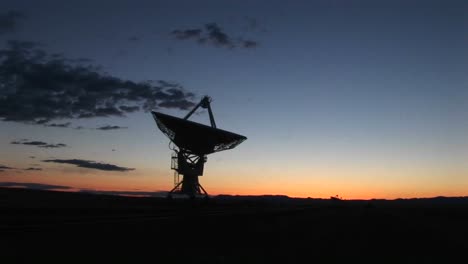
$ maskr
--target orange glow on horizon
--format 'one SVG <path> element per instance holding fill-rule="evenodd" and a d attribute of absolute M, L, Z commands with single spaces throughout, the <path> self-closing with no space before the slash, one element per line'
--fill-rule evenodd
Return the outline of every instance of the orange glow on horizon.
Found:
<path fill-rule="evenodd" d="M 286 168 L 284 171 L 269 169 L 230 168 L 213 166 L 206 170 L 204 176 L 200 177 L 200 182 L 210 195 L 226 194 L 231 195 L 285 195 L 290 197 L 313 198 L 329 198 L 337 195 L 345 199 L 386 199 L 449 196 L 468 196 L 468 168 L 458 168 L 449 170 L 443 167 L 439 170 L 411 167 L 383 167 L 379 168 L 359 166 L 333 166 L 327 164 L 319 166 Z M 147 192 L 170 191 L 173 186 L 172 172 L 169 168 L 162 170 L 145 168 L 127 173 L 107 171 L 100 171 L 64 166 L 46 166 L 43 171 L 5 171 L 0 173 L 1 181 L 9 182 L 37 183 L 72 187 L 69 191 L 83 190 L 110 191 L 138 191 Z"/>
<path fill-rule="evenodd" d="M 284 180 L 292 177 L 283 177 L 274 181 L 268 179 L 254 180 L 250 183 L 234 182 L 232 178 L 213 178 L 202 176 L 200 181 L 210 195 L 224 194 L 229 195 L 283 195 L 300 198 L 327 198 L 338 195 L 344 199 L 382 199 L 417 198 L 443 196 L 467 196 L 468 183 L 453 185 L 448 182 L 438 185 L 418 186 L 419 182 L 401 181 L 403 182 L 365 181 L 346 180 L 339 176 L 336 180 L 320 178 L 306 180 L 290 181 Z M 13 174 L 2 173 L 2 182 L 34 183 L 67 186 L 71 189 L 58 189 L 62 191 L 78 191 L 82 190 L 99 191 L 139 191 L 146 192 L 169 191 L 172 187 L 172 178 L 164 175 L 141 174 L 137 177 L 123 177 L 119 175 L 105 172 L 101 174 L 81 174 L 77 172 L 68 172 L 65 177 L 62 171 L 46 172 L 39 172 L 32 175 L 25 173 Z"/>

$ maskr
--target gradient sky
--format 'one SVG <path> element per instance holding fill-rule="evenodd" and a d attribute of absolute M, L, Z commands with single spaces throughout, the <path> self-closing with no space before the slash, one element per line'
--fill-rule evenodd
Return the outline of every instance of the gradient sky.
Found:
<path fill-rule="evenodd" d="M 282 194 L 297 197 L 327 197 L 338 194 L 344 198 L 394 198 L 468 195 L 468 15 L 468 1 L 148 1 L 113 1 L 6 0 L 0 4 L 0 47 L 6 49 L 8 40 L 40 42 L 42 50 L 50 54 L 59 53 L 69 59 L 86 58 L 108 75 L 138 83 L 150 80 L 162 80 L 181 85 L 184 90 L 195 94 L 195 102 L 205 95 L 213 97 L 212 107 L 219 128 L 245 135 L 249 139 L 233 150 L 209 155 L 201 183 L 210 194 Z M 0 174 L 0 182 L 24 182 L 67 186 L 76 190 L 85 189 L 115 191 L 161 191 L 170 189 L 173 185 L 168 139 L 158 130 L 149 112 L 139 111 L 122 116 L 87 118 L 53 119 L 50 123 L 71 123 L 67 129 L 20 121 L 0 121 L 0 165 L 7 167 Z M 215 23 L 230 40 L 228 44 L 206 40 L 202 43 L 195 37 L 177 37 L 173 30 L 201 29 L 204 34 L 209 23 Z M 136 169 L 129 171 L 108 171 L 42 161 L 51 159 L 81 159 Z M 34 145 L 10 144 L 24 139 L 68 146 L 57 148 L 42 148 Z M 159 111 L 182 117 L 188 110 L 160 107 Z M 200 113 L 193 120 L 209 124 L 206 113 Z M 106 125 L 126 127 L 113 130 L 95 129 Z M 43 170 L 24 170 L 37 167 Z"/>

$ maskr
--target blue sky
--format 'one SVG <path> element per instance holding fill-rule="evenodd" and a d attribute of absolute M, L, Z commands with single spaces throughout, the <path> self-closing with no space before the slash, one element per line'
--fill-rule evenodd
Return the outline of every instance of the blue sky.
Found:
<path fill-rule="evenodd" d="M 337 193 L 354 198 L 444 195 L 463 195 L 463 186 L 467 187 L 468 129 L 468 61 L 467 4 L 461 1 L 311 1 L 258 1 L 254 3 L 233 1 L 104 1 L 40 1 L 5 1 L 1 10 L 16 10 L 24 16 L 17 18 L 14 30 L 0 34 L 0 41 L 5 44 L 8 39 L 33 41 L 43 44 L 42 49 L 49 53 L 62 53 L 67 58 L 88 58 L 111 76 L 130 81 L 161 80 L 177 83 L 197 96 L 210 95 L 213 99 L 212 107 L 219 127 L 245 135 L 249 139 L 234 150 L 209 156 L 202 184 L 218 193 L 278 193 L 300 196 L 329 196 Z M 88 128 L 117 124 L 128 128 L 114 131 L 47 127 L 19 122 L 0 122 L 1 165 L 13 167 L 28 167 L 31 161 L 27 156 L 36 155 L 43 170 L 33 175 L 8 170 L 1 175 L 8 181 L 30 181 L 65 184 L 80 188 L 125 188 L 127 183 L 138 182 L 138 189 L 166 190 L 171 184 L 168 141 L 157 129 L 149 113 L 139 111 L 123 117 L 114 116 L 85 119 L 54 120 Z M 195 39 L 178 39 L 171 34 L 172 30 L 203 29 L 207 23 L 216 23 L 232 41 L 252 40 L 258 45 L 248 48 L 198 43 Z M 68 171 L 72 165 L 40 163 L 49 157 L 85 159 L 113 164 L 136 169 L 125 173 L 80 169 L 89 179 Z M 66 143 L 69 148 L 45 149 L 9 143 L 23 138 L 55 143 Z M 161 108 L 163 112 L 182 117 L 187 110 Z M 202 113 L 193 120 L 208 123 L 208 117 Z M 68 173 L 76 181 L 70 182 L 58 172 Z"/>

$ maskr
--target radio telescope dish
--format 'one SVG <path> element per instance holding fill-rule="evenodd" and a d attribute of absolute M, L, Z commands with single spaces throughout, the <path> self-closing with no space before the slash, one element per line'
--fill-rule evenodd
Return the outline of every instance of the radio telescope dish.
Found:
<path fill-rule="evenodd" d="M 205 155 L 233 148 L 246 140 L 246 137 L 241 135 L 208 126 L 202 124 L 153 111 L 152 114 L 160 130 L 177 146 L 181 149 L 200 155 Z"/>
<path fill-rule="evenodd" d="M 171 169 L 174 169 L 174 183 L 175 187 L 170 191 L 168 197 L 175 193 L 179 193 L 188 195 L 192 198 L 203 193 L 207 197 L 209 196 L 198 181 L 198 177 L 203 175 L 204 164 L 207 159 L 206 155 L 225 150 L 234 148 L 247 139 L 246 137 L 235 133 L 216 128 L 216 125 L 210 104 L 212 99 L 206 95 L 183 119 L 158 112 L 152 110 L 152 115 L 159 129 L 178 147 L 174 149 L 172 157 Z M 207 108 L 210 118 L 211 126 L 209 126 L 187 120 L 199 107 Z M 184 178 L 180 181 L 180 175 Z"/>

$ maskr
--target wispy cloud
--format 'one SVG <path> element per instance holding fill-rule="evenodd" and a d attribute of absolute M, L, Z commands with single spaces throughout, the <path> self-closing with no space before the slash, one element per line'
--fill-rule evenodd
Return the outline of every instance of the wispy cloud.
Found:
<path fill-rule="evenodd" d="M 30 167 L 23 170 L 30 171 L 42 171 L 42 168 Z"/>
<path fill-rule="evenodd" d="M 216 23 L 207 23 L 203 28 L 181 29 L 172 30 L 171 34 L 175 39 L 182 40 L 194 40 L 199 43 L 204 44 L 209 44 L 218 47 L 223 47 L 231 49 L 234 48 L 240 48 L 249 49 L 254 48 L 258 46 L 258 42 L 253 40 L 245 40 L 239 37 L 235 38 L 230 36 Z"/>
<path fill-rule="evenodd" d="M 110 126 L 112 125 L 105 125 L 107 126 L 102 126 L 95 129 L 102 130 L 113 130 L 126 129 L 129 127 L 115 126 L 117 125 Z"/>
<path fill-rule="evenodd" d="M 202 29 L 187 29 L 185 30 L 174 30 L 172 31 L 172 35 L 176 38 L 182 40 L 188 39 L 192 39 L 192 38 L 197 40 L 201 38 L 202 36 Z"/>
<path fill-rule="evenodd" d="M 0 164 L 0 170 L 5 170 L 16 169 L 14 168 L 3 165 Z"/>
<path fill-rule="evenodd" d="M 43 160 L 43 162 L 50 162 L 55 163 L 70 164 L 75 165 L 78 167 L 93 169 L 107 171 L 114 171 L 125 172 L 135 170 L 134 168 L 130 168 L 122 167 L 116 165 L 104 163 L 100 163 L 95 161 L 84 160 L 80 159 L 51 159 L 47 160 Z"/>
<path fill-rule="evenodd" d="M 57 190 L 61 189 L 64 190 L 68 189 L 72 189 L 71 187 L 67 186 L 58 185 L 44 184 L 36 183 L 16 182 L 0 182 L 0 187 L 7 187 L 26 188 L 34 189 L 47 190 Z"/>
<path fill-rule="evenodd" d="M 130 196 L 136 196 L 157 197 L 166 197 L 168 191 L 107 191 L 91 189 L 82 189 L 78 192 L 85 193 L 98 194 L 107 195 Z M 0 187 L 19 188 L 23 188 L 41 190 L 71 190 L 76 189 L 70 186 L 47 184 L 27 182 L 0 182 Z"/>
<path fill-rule="evenodd" d="M 44 124 L 45 126 L 50 127 L 65 128 L 67 128 L 72 124 L 69 122 L 65 123 L 48 123 Z"/>
<path fill-rule="evenodd" d="M 30 141 L 26 139 L 22 139 L 24 140 L 16 141 L 12 141 L 11 144 L 14 144 L 19 145 L 17 144 L 24 145 L 35 146 L 43 148 L 58 148 L 67 147 L 67 145 L 62 143 L 54 144 L 47 143 L 42 141 Z"/>

